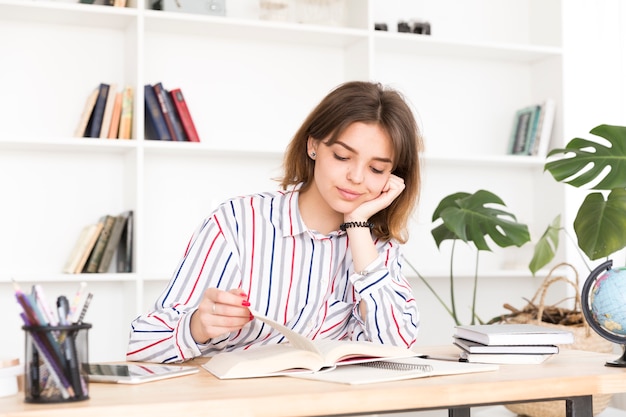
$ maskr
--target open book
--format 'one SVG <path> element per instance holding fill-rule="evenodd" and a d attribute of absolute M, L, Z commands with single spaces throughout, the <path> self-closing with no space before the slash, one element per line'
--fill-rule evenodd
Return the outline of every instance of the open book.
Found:
<path fill-rule="evenodd" d="M 252 347 L 248 350 L 218 353 L 202 366 L 218 378 L 223 379 L 248 378 L 285 375 L 345 383 L 357 383 L 380 382 L 436 375 L 472 372 L 498 369 L 493 365 L 473 364 L 454 362 L 446 362 L 417 358 L 418 354 L 410 349 L 364 341 L 330 340 L 326 339 L 310 340 L 303 336 L 259 313 L 251 310 L 255 318 L 276 329 L 284 335 L 289 343 Z M 360 366 L 364 364 L 372 365 L 378 363 L 378 367 Z"/>

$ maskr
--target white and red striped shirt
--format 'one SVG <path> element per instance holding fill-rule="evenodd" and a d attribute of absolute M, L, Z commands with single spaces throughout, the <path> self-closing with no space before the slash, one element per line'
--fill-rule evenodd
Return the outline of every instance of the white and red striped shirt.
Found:
<path fill-rule="evenodd" d="M 375 243 L 380 257 L 366 268 L 372 272 L 364 276 L 355 273 L 346 233 L 339 231 L 326 235 L 307 229 L 300 215 L 297 191 L 265 193 L 234 198 L 223 203 L 195 231 L 171 280 L 155 304 L 154 311 L 136 318 L 132 323 L 127 359 L 132 361 L 179 362 L 199 356 L 210 356 L 218 352 L 245 349 L 255 344 L 279 343 L 285 341 L 280 333 L 257 320 L 252 320 L 239 331 L 209 340 L 206 344 L 197 344 L 192 338 L 189 323 L 204 291 L 211 287 L 227 290 L 239 288 L 246 293 L 253 309 L 312 339 L 321 338 L 363 340 L 408 347 L 415 343 L 419 325 L 419 312 L 410 286 L 401 273 L 401 258 L 399 244 L 394 241 Z M 361 319 L 358 306 L 360 300 L 367 304 L 367 317 Z"/>

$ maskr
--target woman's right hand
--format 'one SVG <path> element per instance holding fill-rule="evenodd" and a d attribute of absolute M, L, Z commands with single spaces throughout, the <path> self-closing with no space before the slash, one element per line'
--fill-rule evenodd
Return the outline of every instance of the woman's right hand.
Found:
<path fill-rule="evenodd" d="M 241 329 L 243 326 L 253 319 L 253 317 L 248 308 L 250 304 L 247 299 L 247 295 L 239 289 L 225 291 L 215 288 L 209 288 L 204 293 L 200 303 L 197 309 L 192 315 L 190 324 L 190 328 L 192 336 L 197 343 L 204 344 L 210 339 Z"/>

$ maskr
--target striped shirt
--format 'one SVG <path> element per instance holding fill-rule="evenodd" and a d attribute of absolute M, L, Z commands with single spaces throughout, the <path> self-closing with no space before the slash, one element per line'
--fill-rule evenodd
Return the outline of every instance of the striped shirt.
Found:
<path fill-rule="evenodd" d="M 375 241 L 379 257 L 366 268 L 370 273 L 363 276 L 354 272 L 347 234 L 339 230 L 326 235 L 307 229 L 299 212 L 297 191 L 277 192 L 233 198 L 220 205 L 194 232 L 171 280 L 156 302 L 152 312 L 138 317 L 132 322 L 127 357 L 129 361 L 180 362 L 199 356 L 210 356 L 218 352 L 244 349 L 256 344 L 262 345 L 285 342 L 284 336 L 255 319 L 238 331 L 198 344 L 191 337 L 190 318 L 206 289 L 214 287 L 224 290 L 239 288 L 246 293 L 253 309 L 312 339 L 322 338 L 360 340 L 410 347 L 415 343 L 419 325 L 418 308 L 410 286 L 401 273 L 401 257 L 399 245 L 394 241 Z M 358 307 L 360 301 L 367 305 L 367 317 L 361 318 Z"/>

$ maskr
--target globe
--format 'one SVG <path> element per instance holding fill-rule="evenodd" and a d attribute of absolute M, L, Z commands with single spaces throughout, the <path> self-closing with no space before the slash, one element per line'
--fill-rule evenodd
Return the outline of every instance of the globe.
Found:
<path fill-rule="evenodd" d="M 582 307 L 583 313 L 590 327 L 602 337 L 612 342 L 622 345 L 623 353 L 621 357 L 613 361 L 607 361 L 606 366 L 626 367 L 626 267 L 612 268 L 612 261 L 610 260 L 600 265 L 592 271 L 582 287 Z"/>

